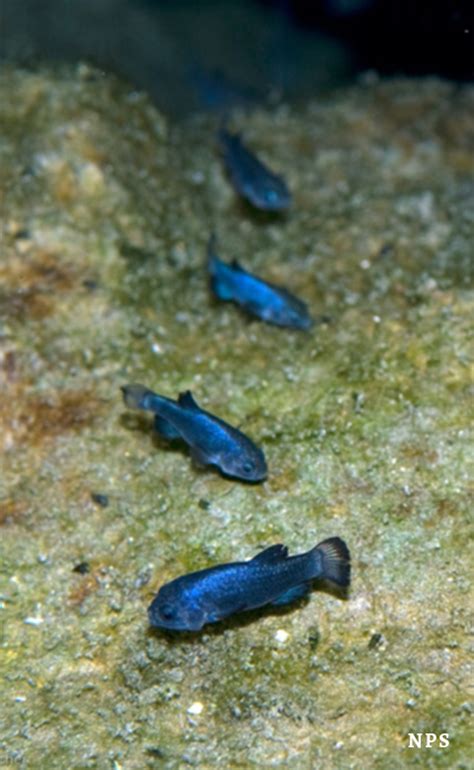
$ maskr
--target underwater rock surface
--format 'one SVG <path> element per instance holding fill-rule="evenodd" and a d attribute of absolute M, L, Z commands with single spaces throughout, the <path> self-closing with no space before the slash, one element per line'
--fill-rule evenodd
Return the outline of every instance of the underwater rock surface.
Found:
<path fill-rule="evenodd" d="M 4 71 L 0 77 L 0 348 L 2 473 L 0 478 L 1 644 L 0 764 L 7 768 L 281 767 L 302 768 L 468 768 L 468 647 L 468 427 L 470 376 L 467 339 L 473 300 L 469 290 L 473 232 L 473 90 L 433 80 L 368 81 L 297 111 L 235 113 L 231 124 L 290 185 L 295 203 L 288 215 L 277 217 L 252 212 L 238 201 L 225 176 L 215 145 L 215 122 L 203 116 L 176 127 L 166 123 L 146 97 L 87 66 L 71 71 Z M 353 554 L 353 583 L 348 602 L 321 591 L 290 609 L 236 617 L 197 636 L 171 637 L 148 629 L 146 609 L 160 585 L 185 572 L 227 561 L 250 558 L 264 547 L 281 541 L 295 554 L 334 534 L 344 538 Z M 193 466 L 186 452 L 153 439 L 147 417 L 126 413 L 118 387 L 137 380 L 170 397 L 190 388 L 201 404 L 252 435 L 267 457 L 270 477 L 263 485 L 247 487 Z M 211 298 L 205 273 L 206 246 L 211 229 L 218 233 L 222 257 L 238 259 L 267 280 L 286 286 L 307 302 L 313 315 L 332 318 L 303 334 L 258 323 Z M 449 733 L 448 748 L 408 749 L 408 733 Z"/>

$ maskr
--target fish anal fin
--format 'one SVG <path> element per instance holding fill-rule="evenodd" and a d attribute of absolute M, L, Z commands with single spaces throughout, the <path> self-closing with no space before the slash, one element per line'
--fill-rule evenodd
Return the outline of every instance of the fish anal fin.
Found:
<path fill-rule="evenodd" d="M 259 561 L 263 563 L 273 563 L 286 560 L 288 556 L 288 549 L 285 545 L 281 544 L 276 544 L 267 548 L 256 555 L 251 561 Z"/>
<path fill-rule="evenodd" d="M 206 466 L 212 464 L 209 458 L 202 450 L 195 446 L 193 446 L 190 453 L 193 461 L 199 466 Z"/>
<path fill-rule="evenodd" d="M 290 603 L 305 596 L 309 592 L 311 587 L 310 583 L 306 582 L 293 587 L 281 595 L 271 603 L 274 606 L 282 606 Z"/>
<path fill-rule="evenodd" d="M 177 439 L 181 437 L 181 435 L 177 429 L 168 421 L 158 415 L 155 415 L 154 420 L 154 430 L 161 436 L 165 438 L 170 440 Z"/>
<path fill-rule="evenodd" d="M 263 320 L 267 320 L 266 317 L 268 314 L 268 308 L 266 308 L 259 303 L 255 301 L 246 300 L 246 301 L 241 303 L 242 306 L 247 313 Z"/>

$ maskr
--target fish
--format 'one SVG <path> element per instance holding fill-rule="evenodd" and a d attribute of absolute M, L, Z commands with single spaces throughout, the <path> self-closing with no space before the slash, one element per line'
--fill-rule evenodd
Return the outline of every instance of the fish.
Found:
<path fill-rule="evenodd" d="M 287 547 L 282 544 L 275 544 L 262 551 L 250 560 L 217 565 L 181 576 L 162 586 L 147 610 L 151 627 L 175 631 L 200 631 L 204 625 L 218 622 L 234 614 L 268 605 L 280 607 L 293 602 L 307 595 L 311 590 L 313 581 L 317 579 L 327 580 L 346 590 L 350 583 L 350 552 L 344 541 L 338 537 L 332 537 L 323 541 L 305 553 L 289 556 Z"/>
<path fill-rule="evenodd" d="M 176 401 L 160 395 L 140 384 L 129 384 L 121 387 L 125 404 L 131 408 L 142 409 L 154 413 L 154 428 L 163 437 L 169 439 L 182 439 L 190 446 L 192 459 L 200 465 L 216 466 L 223 475 L 251 483 L 262 482 L 267 476 L 267 465 L 263 451 L 258 447 L 241 431 L 199 407 L 190 391 L 180 393 Z"/>
<path fill-rule="evenodd" d="M 187 79 L 197 98 L 198 106 L 206 110 L 225 113 L 237 107 L 243 107 L 255 105 L 261 100 L 259 92 L 255 89 L 235 81 L 225 73 L 217 69 L 206 69 L 196 62 L 190 67 Z"/>
<path fill-rule="evenodd" d="M 231 180 L 237 192 L 253 206 L 258 209 L 270 212 L 281 212 L 287 210 L 291 204 L 291 194 L 284 179 L 270 170 L 244 145 L 239 134 L 228 132 L 223 126 L 219 132 L 218 137 L 225 165 Z"/>
<path fill-rule="evenodd" d="M 269 324 L 301 330 L 309 330 L 314 322 L 309 313 L 306 303 L 301 300 L 282 287 L 269 283 L 247 271 L 235 259 L 230 263 L 226 263 L 217 256 L 215 250 L 216 238 L 212 234 L 208 245 L 207 262 L 211 288 L 216 297 L 224 301 L 231 301 L 239 305 L 248 313 Z"/>

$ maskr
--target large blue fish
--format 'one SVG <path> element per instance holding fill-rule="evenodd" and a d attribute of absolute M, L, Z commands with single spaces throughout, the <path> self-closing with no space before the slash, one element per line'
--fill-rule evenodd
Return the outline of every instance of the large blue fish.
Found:
<path fill-rule="evenodd" d="M 235 260 L 229 264 L 222 261 L 215 253 L 215 237 L 211 236 L 208 247 L 208 270 L 211 277 L 211 287 L 215 295 L 223 301 L 232 301 L 240 306 L 250 314 L 270 324 L 302 330 L 307 330 L 313 325 L 313 321 L 304 302 L 283 288 L 267 282 L 260 278 L 248 272 Z"/>
<path fill-rule="evenodd" d="M 166 439 L 182 439 L 190 446 L 193 459 L 200 465 L 214 465 L 225 475 L 249 482 L 259 482 L 267 477 L 267 466 L 263 452 L 245 435 L 239 430 L 229 425 L 222 420 L 200 408 L 189 391 L 180 394 L 177 401 L 159 395 L 140 384 L 130 384 L 121 388 L 126 406 L 150 411 L 155 414 L 154 423 L 155 430 Z"/>
<path fill-rule="evenodd" d="M 217 622 L 236 613 L 270 604 L 276 606 L 288 604 L 306 595 L 311 589 L 313 580 L 325 579 L 345 588 L 350 584 L 350 554 L 345 542 L 336 536 L 322 542 L 307 552 L 290 557 L 287 548 L 280 544 L 269 547 L 249 561 L 218 565 L 182 576 L 162 586 L 148 610 L 150 624 L 155 627 L 179 631 L 199 631 L 205 624 Z"/>
<path fill-rule="evenodd" d="M 283 178 L 269 170 L 250 150 L 246 148 L 238 134 L 231 134 L 223 127 L 219 133 L 219 139 L 225 164 L 231 180 L 238 193 L 255 207 L 262 210 L 277 212 L 287 210 L 291 203 L 291 194 Z"/>

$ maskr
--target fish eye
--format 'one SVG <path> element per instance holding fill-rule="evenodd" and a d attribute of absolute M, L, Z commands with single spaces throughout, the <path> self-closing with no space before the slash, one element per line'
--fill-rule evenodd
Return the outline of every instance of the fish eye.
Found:
<path fill-rule="evenodd" d="M 166 620 L 172 620 L 175 616 L 175 612 L 173 607 L 169 604 L 164 604 L 160 609 L 160 615 Z"/>
<path fill-rule="evenodd" d="M 268 189 L 266 193 L 266 198 L 269 203 L 273 203 L 277 201 L 278 197 L 278 195 L 276 191 L 272 189 Z"/>
<path fill-rule="evenodd" d="M 252 462 L 248 461 L 246 461 L 243 465 L 243 471 L 247 474 L 248 474 L 252 473 L 254 469 L 254 465 Z"/>

